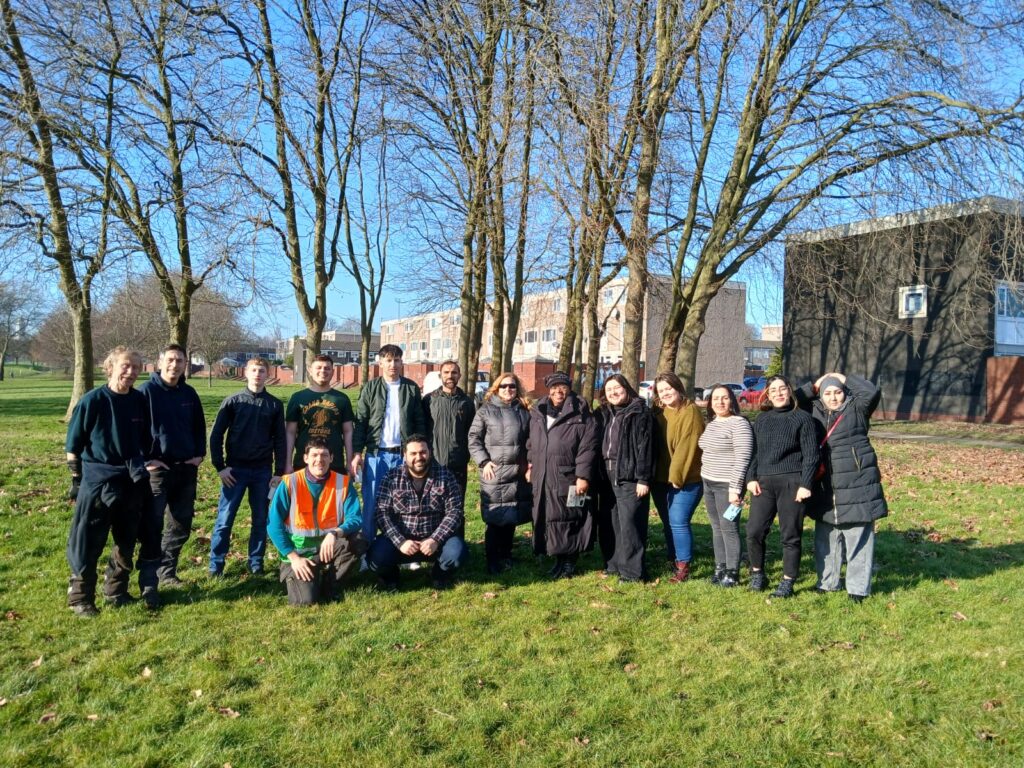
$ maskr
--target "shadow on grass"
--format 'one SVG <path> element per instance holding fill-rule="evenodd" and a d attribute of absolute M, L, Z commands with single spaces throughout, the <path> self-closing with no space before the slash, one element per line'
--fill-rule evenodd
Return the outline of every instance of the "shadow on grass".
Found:
<path fill-rule="evenodd" d="M 64 418 L 68 403 L 67 396 L 42 397 L 37 395 L 29 398 L 20 399 L 16 398 L 0 398 L 0 416 L 33 418 L 31 417 L 51 417 L 59 421 Z"/>

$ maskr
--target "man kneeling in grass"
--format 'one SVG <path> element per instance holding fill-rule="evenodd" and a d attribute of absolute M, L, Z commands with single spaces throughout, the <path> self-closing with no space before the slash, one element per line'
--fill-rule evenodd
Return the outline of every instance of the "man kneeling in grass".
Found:
<path fill-rule="evenodd" d="M 455 571 L 460 567 L 466 555 L 465 543 L 459 534 L 464 524 L 462 489 L 453 473 L 433 460 L 427 437 L 421 434 L 413 434 L 406 439 L 403 456 L 404 464 L 389 471 L 382 482 L 376 501 L 376 521 L 383 534 L 375 539 L 367 558 L 369 567 L 379 575 L 379 589 L 393 593 L 399 587 L 399 564 L 426 561 L 433 562 L 432 582 L 434 589 L 445 589 L 452 586 Z"/>
<path fill-rule="evenodd" d="M 368 545 L 361 532 L 362 521 L 358 498 L 348 476 L 330 471 L 333 455 L 326 438 L 312 436 L 305 446 L 303 457 L 305 468 L 283 477 L 273 497 L 269 514 L 268 532 L 281 557 L 280 580 L 287 585 L 289 605 L 300 606 L 332 601 L 340 597 L 340 583 L 358 563 Z"/>

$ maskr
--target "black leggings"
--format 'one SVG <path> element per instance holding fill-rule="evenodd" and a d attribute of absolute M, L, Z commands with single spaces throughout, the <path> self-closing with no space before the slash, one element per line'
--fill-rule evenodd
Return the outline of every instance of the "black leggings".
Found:
<path fill-rule="evenodd" d="M 796 492 L 800 485 L 800 474 L 773 475 L 757 478 L 761 488 L 761 494 L 752 497 L 747 527 L 747 544 L 751 569 L 763 570 L 765 558 L 765 542 L 777 513 L 779 521 L 780 536 L 783 552 L 783 575 L 794 580 L 798 577 L 801 554 L 804 513 L 804 504 L 795 501 Z"/>

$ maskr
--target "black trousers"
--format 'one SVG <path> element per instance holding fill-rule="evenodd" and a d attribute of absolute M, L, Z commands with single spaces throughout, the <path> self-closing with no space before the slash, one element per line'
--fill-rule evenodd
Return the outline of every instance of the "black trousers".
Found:
<path fill-rule="evenodd" d="M 512 525 L 508 526 L 487 524 L 484 539 L 486 560 L 489 565 L 497 565 L 512 557 L 516 526 Z"/>
<path fill-rule="evenodd" d="M 71 572 L 68 591 L 68 606 L 94 603 L 98 578 L 97 565 L 109 535 L 114 539 L 105 572 L 103 593 L 108 599 L 127 594 L 141 519 L 149 511 L 151 500 L 150 490 L 147 481 L 132 482 L 126 479 L 103 483 L 91 483 L 84 477 L 77 499 L 66 549 L 66 556 Z M 156 559 L 143 570 L 140 563 L 139 585 L 144 589 L 157 586 L 156 564 Z"/>
<path fill-rule="evenodd" d="M 616 546 L 616 534 L 613 522 L 613 516 L 616 505 L 616 494 L 611 484 L 603 474 L 598 483 L 596 504 L 592 500 L 593 509 L 595 536 L 601 553 L 603 564 L 610 569 L 615 554 Z"/>
<path fill-rule="evenodd" d="M 140 528 L 140 568 L 143 561 L 155 556 L 159 561 L 158 575 L 160 579 L 176 577 L 180 553 L 190 536 L 194 517 L 198 467 L 178 462 L 166 470 L 157 468 L 149 474 L 153 501 L 150 514 L 146 516 Z"/>
<path fill-rule="evenodd" d="M 623 481 L 614 485 L 615 506 L 611 513 L 611 521 L 614 532 L 614 555 L 608 566 L 621 577 L 629 579 L 639 579 L 646 578 L 645 555 L 648 536 L 649 506 L 650 494 L 638 498 L 636 494 L 637 482 Z"/>
<path fill-rule="evenodd" d="M 313 579 L 308 582 L 300 580 L 294 573 L 290 562 L 285 558 L 280 567 L 280 581 L 286 584 L 289 604 L 293 606 L 307 606 L 322 602 L 330 602 L 339 596 L 339 587 L 342 582 L 358 564 L 359 560 L 368 548 L 368 543 L 360 531 L 349 535 L 336 538 L 334 556 L 329 563 L 320 562 L 319 553 L 308 558 L 313 562 Z"/>
<path fill-rule="evenodd" d="M 800 484 L 800 474 L 789 474 L 768 476 L 757 478 L 761 488 L 761 495 L 752 496 L 749 517 L 747 523 L 747 543 L 751 568 L 763 570 L 765 559 L 765 543 L 774 519 L 778 514 L 781 544 L 783 551 L 783 575 L 794 579 L 798 577 L 802 546 L 802 535 L 804 516 L 804 504 L 795 501 L 795 496 Z"/>

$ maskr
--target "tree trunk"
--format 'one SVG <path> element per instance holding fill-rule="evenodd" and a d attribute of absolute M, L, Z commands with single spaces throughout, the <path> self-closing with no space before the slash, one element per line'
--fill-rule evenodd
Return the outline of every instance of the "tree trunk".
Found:
<path fill-rule="evenodd" d="M 94 357 L 91 318 L 91 308 L 86 305 L 71 309 L 75 351 L 73 386 L 72 395 L 65 416 L 66 420 L 70 420 L 75 407 L 80 399 L 94 386 Z"/>

